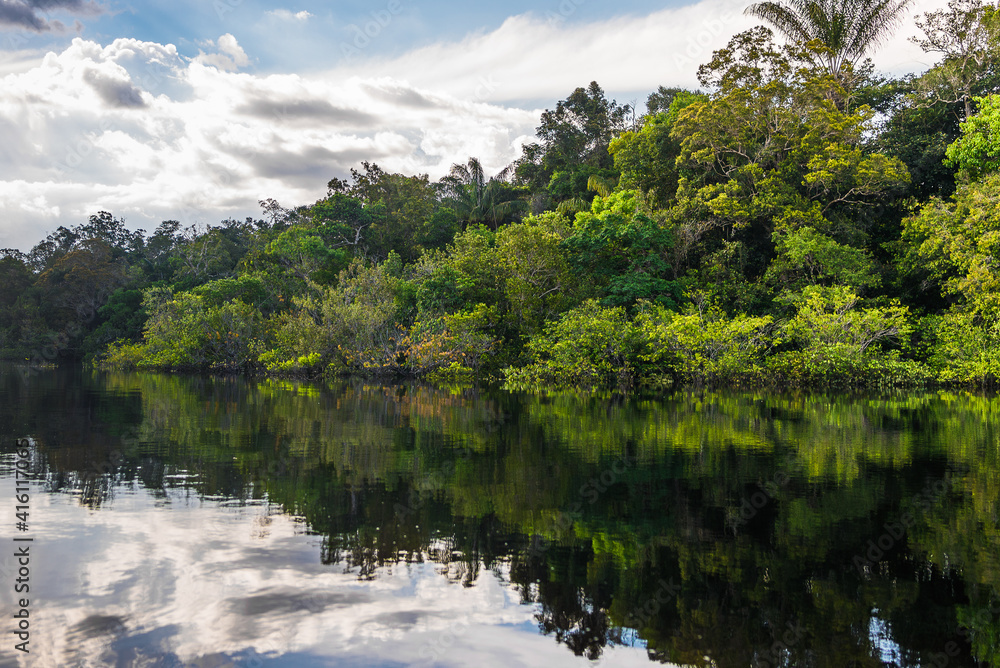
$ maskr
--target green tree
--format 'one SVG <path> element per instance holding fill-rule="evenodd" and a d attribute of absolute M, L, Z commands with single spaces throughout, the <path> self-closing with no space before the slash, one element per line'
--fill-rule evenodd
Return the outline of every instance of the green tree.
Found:
<path fill-rule="evenodd" d="M 82 350 L 87 360 L 104 352 L 108 345 L 117 342 L 126 342 L 137 343 L 141 341 L 149 313 L 143 307 L 143 292 L 138 289 L 120 288 L 111 294 L 106 304 L 99 308 L 97 325 L 93 331 L 88 334 L 82 345 Z"/>
<path fill-rule="evenodd" d="M 961 123 L 961 136 L 946 149 L 947 164 L 958 168 L 973 180 L 980 179 L 983 175 L 1000 171 L 1000 95 L 991 95 L 987 97 L 973 97 L 979 109 L 978 113 Z"/>
<path fill-rule="evenodd" d="M 51 266 L 37 277 L 36 284 L 40 291 L 47 321 L 52 332 L 68 334 L 71 340 L 62 347 L 67 351 L 75 349 L 81 341 L 87 327 L 93 322 L 99 308 L 106 304 L 112 294 L 127 282 L 127 266 L 123 259 L 115 257 L 114 250 L 103 241 L 90 238 L 52 262 Z"/>
<path fill-rule="evenodd" d="M 820 61 L 832 77 L 842 85 L 848 84 L 851 68 L 870 50 L 884 43 L 901 22 L 913 0 L 786 0 L 779 2 L 770 0 L 750 5 L 744 12 L 748 15 L 767 22 L 793 41 L 803 45 L 816 41 L 824 48 L 816 54 L 815 59 Z"/>
<path fill-rule="evenodd" d="M 383 222 L 386 215 L 384 203 L 380 200 L 368 205 L 361 199 L 338 191 L 334 191 L 325 198 L 315 203 L 307 210 L 306 215 L 318 231 L 323 242 L 329 249 L 342 249 L 361 257 L 366 257 L 378 252 L 369 242 L 368 235 L 370 228 Z"/>
<path fill-rule="evenodd" d="M 417 288 L 417 305 L 422 317 L 427 314 L 437 315 L 462 309 L 464 305 L 482 304 L 493 305 L 503 305 L 506 279 L 505 265 L 497 250 L 497 233 L 481 225 L 470 227 L 456 235 L 453 241 L 446 249 L 426 252 L 413 267 L 413 282 Z M 504 305 L 502 311 L 507 312 Z"/>
<path fill-rule="evenodd" d="M 573 232 L 564 243 L 572 266 L 591 279 L 590 291 L 605 305 L 631 307 L 637 300 L 644 299 L 672 306 L 678 301 L 680 290 L 670 263 L 670 249 L 673 244 L 672 234 L 668 228 L 652 217 L 643 204 L 642 195 L 630 189 L 610 194 L 607 198 L 596 197 L 590 211 L 576 214 Z"/>
<path fill-rule="evenodd" d="M 612 168 L 612 161 L 607 149 L 612 139 L 628 128 L 632 111 L 630 105 L 619 105 L 616 101 L 607 99 L 603 90 L 595 81 L 586 88 L 579 87 L 566 99 L 558 102 L 555 109 L 544 111 L 536 132 L 540 142 L 526 145 L 515 168 L 518 182 L 528 186 L 532 193 L 540 193 L 546 190 L 555 171 L 572 171 L 585 166 L 601 168 Z"/>
<path fill-rule="evenodd" d="M 671 94 L 669 105 L 661 111 L 644 116 L 641 129 L 622 133 L 609 144 L 609 151 L 613 157 L 615 167 L 620 173 L 619 188 L 640 190 L 661 206 L 672 201 L 676 193 L 679 177 L 676 166 L 677 159 L 680 154 L 680 142 L 670 134 L 681 110 L 687 106 L 706 97 L 698 93 L 678 89 Z"/>
<path fill-rule="evenodd" d="M 927 273 L 929 279 L 939 286 L 943 295 L 953 301 L 957 301 L 972 313 L 994 320 L 1000 316 L 1000 273 L 995 260 L 1000 252 L 1000 174 L 995 173 L 984 177 L 978 182 L 959 186 L 951 201 L 933 199 L 924 205 L 917 214 L 904 220 L 903 239 L 908 249 L 903 261 L 911 271 Z"/>
<path fill-rule="evenodd" d="M 920 92 L 932 101 L 948 104 L 961 103 L 963 111 L 963 118 L 968 119 L 973 114 L 973 97 L 995 91 L 999 82 L 997 64 L 1000 59 L 1000 16 L 993 5 L 984 5 L 981 0 L 949 0 L 948 8 L 925 13 L 915 24 L 924 32 L 924 38 L 910 38 L 926 52 L 941 54 L 942 60 L 919 78 Z"/>
<path fill-rule="evenodd" d="M 594 300 L 588 300 L 580 306 L 565 313 L 557 320 L 547 325 L 543 332 L 531 338 L 527 345 L 529 363 L 521 368 L 511 367 L 505 370 L 505 377 L 510 382 L 605 385 L 610 384 L 631 384 L 634 378 L 638 352 L 633 327 L 621 307 L 603 307 Z"/>
<path fill-rule="evenodd" d="M 110 346 L 101 363 L 106 367 L 119 368 L 144 368 L 170 370 L 246 370 L 256 368 L 258 356 L 263 352 L 267 335 L 265 322 L 258 310 L 252 305 L 237 299 L 214 305 L 212 299 L 188 291 L 175 295 L 169 289 L 147 291 L 142 302 L 149 315 L 142 343 L 119 342 Z"/>
<path fill-rule="evenodd" d="M 741 315 L 730 319 L 716 306 L 699 299 L 698 304 L 692 303 L 681 313 L 669 310 L 660 305 L 641 303 L 635 322 L 637 337 L 642 343 L 643 352 L 639 356 L 644 363 L 645 373 L 651 376 L 668 375 L 679 380 L 700 383 L 752 379 L 761 372 L 763 357 L 772 344 L 773 330 L 771 316 L 756 317 Z"/>
<path fill-rule="evenodd" d="M 792 379 L 829 382 L 860 381 L 886 382 L 895 376 L 906 383 L 922 379 L 923 372 L 918 365 L 900 360 L 896 352 L 882 349 L 882 345 L 897 342 L 906 343 L 912 330 L 908 309 L 894 301 L 886 306 L 861 307 L 861 299 L 851 288 L 844 286 L 810 286 L 805 289 L 796 314 L 782 328 L 781 337 L 786 345 L 795 346 L 796 350 L 774 356 L 769 362 L 773 370 Z"/>
<path fill-rule="evenodd" d="M 182 287 L 189 287 L 214 279 L 235 276 L 240 263 L 250 248 L 254 230 L 250 221 L 239 221 L 229 219 L 216 226 L 190 226 L 183 231 L 183 240 L 177 244 L 178 269 L 177 276 L 183 280 Z"/>
<path fill-rule="evenodd" d="M 30 330 L 32 319 L 28 314 L 34 301 L 29 294 L 35 278 L 20 252 L 0 251 L 4 254 L 0 261 L 0 283 L 5 287 L 0 293 L 0 358 L 24 358 L 30 351 L 25 350 L 25 333 Z"/>
<path fill-rule="evenodd" d="M 672 87 L 668 88 L 661 85 L 652 93 L 647 96 L 646 107 L 646 116 L 654 116 L 660 113 L 665 113 L 669 111 L 675 100 L 700 93 L 693 93 L 687 89 L 676 87 Z"/>
<path fill-rule="evenodd" d="M 562 244 L 563 238 L 551 229 L 547 229 L 543 220 L 529 216 L 524 222 L 503 227 L 497 234 L 497 255 L 504 264 L 505 292 L 512 324 L 523 333 L 530 335 L 538 332 L 546 321 L 554 318 L 569 307 L 574 300 L 578 281 L 574 276 Z"/>
<path fill-rule="evenodd" d="M 921 324 L 929 334 L 927 361 L 939 379 L 946 382 L 995 386 L 1000 380 L 1000 319 L 992 314 L 978 314 L 969 309 L 956 305 L 940 316 L 927 317 Z"/>
<path fill-rule="evenodd" d="M 362 171 L 351 169 L 352 183 L 339 179 L 333 179 L 328 184 L 328 199 L 344 196 L 358 200 L 363 208 L 374 214 L 368 218 L 367 225 L 361 226 L 363 233 L 353 245 L 363 249 L 365 257 L 380 261 L 386 259 L 393 251 L 406 262 L 412 262 L 419 253 L 417 243 L 428 221 L 432 219 L 438 207 L 437 191 L 427 175 L 411 176 L 385 172 L 377 164 L 362 162 Z M 359 224 L 364 217 L 356 216 Z M 352 224 L 356 231 L 360 225 Z"/>
<path fill-rule="evenodd" d="M 487 180 L 481 162 L 476 157 L 470 157 L 466 165 L 458 164 L 453 165 L 449 174 L 440 181 L 447 202 L 465 226 L 481 224 L 487 224 L 495 230 L 504 223 L 513 221 L 527 206 L 524 198 L 525 192 L 512 184 L 513 168 L 509 167 Z"/>
<path fill-rule="evenodd" d="M 406 333 L 413 316 L 406 283 L 395 275 L 393 265 L 399 262 L 398 256 L 380 264 L 369 264 L 356 258 L 348 268 L 342 271 L 335 287 L 323 287 L 318 294 L 295 299 L 295 310 L 277 318 L 276 347 L 262 354 L 261 359 L 271 370 L 286 371 L 306 366 L 338 372 L 383 373 L 399 373 L 405 366 Z"/>
<path fill-rule="evenodd" d="M 864 105 L 848 113 L 837 107 L 827 94 L 831 85 L 828 76 L 802 65 L 802 55 L 795 47 L 776 48 L 769 29 L 756 28 L 734 37 L 726 48 L 716 52 L 699 73 L 702 83 L 716 90 L 709 98 L 691 103 L 681 111 L 670 133 L 682 146 L 678 162 L 681 173 L 675 203 L 669 214 L 677 247 L 675 263 L 682 272 L 687 266 L 701 273 L 703 282 L 728 290 L 743 285 L 727 299 L 726 308 L 758 309 L 767 302 L 759 286 L 771 262 L 784 250 L 793 251 L 795 231 L 808 228 L 839 245 L 868 250 L 872 229 L 886 222 L 871 214 L 873 207 L 886 201 L 906 184 L 909 177 L 901 160 L 864 150 L 863 139 L 872 129 L 873 111 Z"/>
<path fill-rule="evenodd" d="M 954 170 L 945 164 L 947 146 L 960 136 L 959 121 L 961 115 L 954 105 L 935 101 L 926 97 L 912 76 L 889 82 L 881 90 L 883 100 L 881 112 L 885 120 L 871 138 L 867 149 L 900 159 L 904 163 L 911 178 L 909 186 L 899 199 L 904 201 L 908 195 L 925 202 L 930 196 L 946 197 L 951 195 L 955 187 Z"/>

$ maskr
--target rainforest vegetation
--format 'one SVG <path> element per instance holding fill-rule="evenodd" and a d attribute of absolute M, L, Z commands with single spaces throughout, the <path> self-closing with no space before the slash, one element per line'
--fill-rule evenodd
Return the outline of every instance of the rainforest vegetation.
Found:
<path fill-rule="evenodd" d="M 27 252 L 0 251 L 0 356 L 37 364 L 78 358 L 111 368 L 242 371 L 305 375 L 373 374 L 496 379 L 515 384 L 656 385 L 692 383 L 755 384 L 994 384 L 1000 376 L 1000 23 L 995 7 L 976 0 L 953 0 L 947 8 L 915 18 L 916 42 L 938 62 L 926 72 L 893 78 L 878 73 L 864 55 L 900 22 L 905 3 L 881 3 L 882 16 L 857 16 L 847 33 L 825 30 L 824 18 L 770 2 L 747 10 L 768 24 L 737 35 L 698 69 L 701 91 L 662 87 L 648 96 L 646 113 L 608 98 L 596 82 L 578 89 L 541 115 L 536 138 L 510 167 L 491 177 L 473 157 L 436 183 L 427 176 L 389 173 L 369 161 L 329 184 L 325 198 L 293 209 L 264 199 L 261 217 L 199 227 L 166 220 L 150 234 L 131 230 L 110 212 L 100 212 L 78 226 L 60 228 Z"/>

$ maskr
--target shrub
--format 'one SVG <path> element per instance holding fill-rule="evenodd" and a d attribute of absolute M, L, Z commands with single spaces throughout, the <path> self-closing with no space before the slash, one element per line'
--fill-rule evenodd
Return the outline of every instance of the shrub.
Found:
<path fill-rule="evenodd" d="M 636 319 L 637 332 L 645 347 L 640 357 L 648 365 L 644 370 L 651 375 L 667 373 L 679 379 L 698 382 L 709 382 L 747 378 L 760 374 L 762 357 L 771 344 L 772 318 L 740 315 L 730 319 L 718 308 L 690 306 L 685 313 L 672 312 L 662 306 L 648 303 L 641 303 Z"/>
<path fill-rule="evenodd" d="M 507 382 L 550 383 L 575 383 L 597 385 L 616 383 L 629 384 L 634 380 L 636 372 L 637 348 L 634 328 L 621 307 L 603 307 L 595 300 L 591 299 L 546 325 L 542 333 L 531 338 L 527 345 L 530 363 L 522 369 L 508 368 L 504 371 Z"/>
<path fill-rule="evenodd" d="M 488 307 L 483 304 L 477 304 L 471 309 L 414 323 L 408 336 L 407 363 L 409 370 L 419 375 L 429 374 L 444 378 L 462 377 L 473 375 L 478 372 L 483 364 L 499 347 L 497 339 L 489 334 L 499 320 L 496 307 Z"/>
<path fill-rule="evenodd" d="M 908 309 L 895 302 L 879 307 L 859 308 L 859 296 L 850 288 L 843 286 L 822 287 L 810 286 L 803 291 L 797 312 L 781 331 L 781 342 L 791 348 L 772 357 L 768 362 L 768 368 L 779 377 L 795 382 L 810 382 L 862 384 L 905 383 L 918 382 L 926 378 L 926 370 L 917 363 L 902 359 L 898 350 L 886 351 L 883 346 L 892 342 L 906 342 L 912 330 Z"/>
<path fill-rule="evenodd" d="M 963 310 L 954 309 L 939 317 L 929 318 L 925 321 L 933 340 L 929 357 L 930 366 L 937 374 L 939 380 L 948 383 L 995 385 L 1000 379 L 1000 323 L 987 321 Z"/>

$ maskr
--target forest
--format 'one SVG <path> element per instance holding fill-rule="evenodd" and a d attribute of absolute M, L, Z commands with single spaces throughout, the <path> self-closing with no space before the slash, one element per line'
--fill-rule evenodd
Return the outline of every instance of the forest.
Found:
<path fill-rule="evenodd" d="M 102 210 L 77 226 L 60 227 L 28 251 L 0 250 L 0 357 L 35 367 L 71 360 L 114 369 L 233 372 L 312 377 L 347 375 L 497 381 L 516 386 L 834 385 L 994 385 L 1000 372 L 1000 12 L 979 0 L 952 0 L 946 8 L 903 21 L 907 2 L 870 4 L 868 13 L 827 17 L 766 1 L 749 8 L 765 25 L 736 35 L 697 70 L 701 91 L 660 86 L 646 101 L 645 112 L 608 98 L 598 82 L 577 89 L 541 115 L 536 138 L 512 165 L 490 177 L 474 156 L 441 179 L 387 172 L 371 161 L 328 183 L 325 198 L 288 209 L 272 199 L 261 200 L 261 216 L 200 227 L 169 219 L 149 234 Z M 937 64 L 925 72 L 895 78 L 879 73 L 866 54 L 901 26 Z"/>

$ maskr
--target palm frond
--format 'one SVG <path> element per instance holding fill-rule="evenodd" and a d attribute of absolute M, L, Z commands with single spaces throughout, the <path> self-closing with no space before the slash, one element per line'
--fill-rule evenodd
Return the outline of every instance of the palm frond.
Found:
<path fill-rule="evenodd" d="M 613 189 L 614 185 L 611 180 L 607 179 L 595 174 L 590 176 L 588 179 L 587 187 L 589 191 L 593 191 L 602 197 L 608 197 Z"/>
<path fill-rule="evenodd" d="M 791 40 L 801 43 L 817 40 L 831 52 L 826 58 L 827 66 L 834 76 L 839 77 L 844 62 L 856 63 L 868 51 L 883 45 L 899 25 L 915 0 L 786 0 L 782 2 L 769 0 L 748 6 L 744 13 L 769 24 Z"/>

